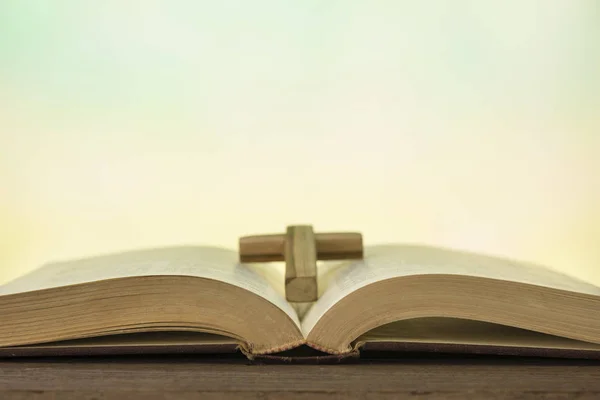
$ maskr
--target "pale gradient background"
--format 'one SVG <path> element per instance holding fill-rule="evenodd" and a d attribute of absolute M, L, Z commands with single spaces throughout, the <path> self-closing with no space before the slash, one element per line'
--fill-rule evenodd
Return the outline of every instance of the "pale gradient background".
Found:
<path fill-rule="evenodd" d="M 155 245 L 202 243 L 235 247 L 239 234 L 282 231 L 288 223 L 311 223 L 319 230 L 358 229 L 369 243 L 410 241 L 450 246 L 537 261 L 600 284 L 600 7 L 598 1 L 204 1 L 45 1 L 1 0 L 0 5 L 0 283 L 47 261 Z"/>

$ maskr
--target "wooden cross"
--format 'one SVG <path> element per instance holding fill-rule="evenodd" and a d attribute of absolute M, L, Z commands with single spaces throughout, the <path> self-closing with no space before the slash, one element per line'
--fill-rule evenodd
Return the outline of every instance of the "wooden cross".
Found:
<path fill-rule="evenodd" d="M 291 302 L 309 302 L 316 301 L 318 297 L 317 269 L 316 264 L 317 260 L 361 259 L 363 255 L 362 234 L 353 232 L 333 233 L 314 233 L 312 226 L 308 225 L 288 225 L 286 234 L 277 234 L 246 236 L 239 239 L 240 262 L 262 262 L 285 261 L 286 265 L 285 283 L 286 299 Z"/>

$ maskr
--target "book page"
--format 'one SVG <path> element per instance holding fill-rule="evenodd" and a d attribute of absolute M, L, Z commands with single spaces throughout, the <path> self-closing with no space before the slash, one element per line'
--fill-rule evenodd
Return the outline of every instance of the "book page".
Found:
<path fill-rule="evenodd" d="M 361 288 L 379 281 L 403 276 L 444 274 L 470 276 L 517 282 L 600 296 L 600 288 L 548 268 L 528 263 L 447 249 L 415 245 L 387 245 L 367 248 L 363 260 L 329 265 L 325 270 L 320 271 L 319 284 L 324 286 L 324 293 L 306 314 L 302 321 L 303 332 L 306 337 L 318 321 L 328 310 L 344 297 Z"/>
<path fill-rule="evenodd" d="M 283 277 L 278 285 L 278 272 L 275 268 L 272 275 L 268 265 L 256 264 L 239 264 L 238 253 L 234 251 L 212 247 L 183 246 L 125 252 L 77 260 L 48 264 L 26 275 L 0 287 L 0 296 L 18 293 L 118 278 L 150 276 L 183 276 L 198 277 L 216 280 L 240 287 L 266 299 L 285 312 L 300 326 L 297 315 L 292 306 L 285 299 Z"/>
<path fill-rule="evenodd" d="M 360 336 L 355 342 L 402 342 L 471 345 L 550 348 L 558 348 L 589 349 L 600 350 L 600 345 L 542 333 L 519 328 L 486 322 L 452 318 L 433 318 L 412 319 L 394 322 L 374 329 Z"/>

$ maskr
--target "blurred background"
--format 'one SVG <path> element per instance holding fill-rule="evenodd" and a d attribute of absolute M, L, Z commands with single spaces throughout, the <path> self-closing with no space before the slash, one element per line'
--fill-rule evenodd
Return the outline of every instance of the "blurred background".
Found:
<path fill-rule="evenodd" d="M 204 244 L 236 247 L 240 234 L 282 232 L 287 224 L 312 223 L 317 231 L 362 230 L 366 243 L 419 242 L 502 255 L 549 265 L 600 285 L 600 7 L 597 1 L 300 1 L 53 1 L 5 0 L 0 2 L 0 282 L 4 282 L 49 261 L 136 248 L 177 244 Z"/>

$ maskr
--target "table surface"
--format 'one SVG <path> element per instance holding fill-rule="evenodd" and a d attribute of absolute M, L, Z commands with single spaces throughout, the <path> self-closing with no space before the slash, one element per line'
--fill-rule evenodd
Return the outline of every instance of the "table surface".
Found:
<path fill-rule="evenodd" d="M 57 398 L 98 400 L 123 398 L 134 399 L 171 399 L 212 398 L 273 400 L 278 399 L 387 399 L 406 398 L 431 399 L 542 399 L 600 399 L 600 362 L 580 360 L 558 360 L 476 357 L 408 357 L 401 360 L 375 360 L 339 365 L 251 365 L 247 360 L 237 357 L 165 356 L 139 357 L 60 358 L 0 360 L 0 399 L 53 399 Z"/>

